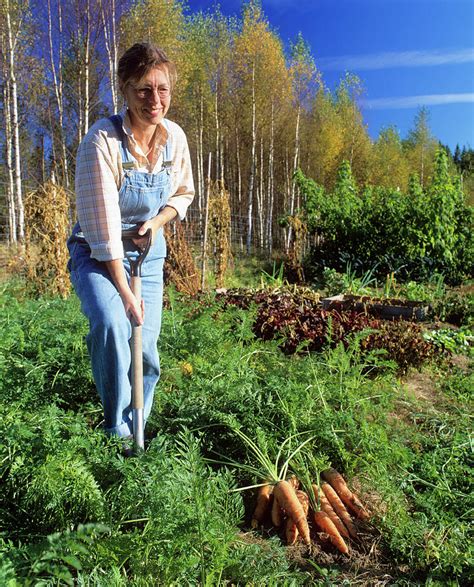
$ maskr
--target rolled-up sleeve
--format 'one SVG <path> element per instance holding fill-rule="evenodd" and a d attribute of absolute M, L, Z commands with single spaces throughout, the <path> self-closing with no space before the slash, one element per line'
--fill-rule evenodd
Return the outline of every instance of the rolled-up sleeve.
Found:
<path fill-rule="evenodd" d="M 186 137 L 184 132 L 177 124 L 173 123 L 173 166 L 171 188 L 171 195 L 166 205 L 174 207 L 182 221 L 185 217 L 187 209 L 193 200 L 195 192 L 194 187 L 190 154 Z"/>
<path fill-rule="evenodd" d="M 123 258 L 124 254 L 121 238 L 121 219 L 116 176 L 109 149 L 105 140 L 99 132 L 89 132 L 80 145 L 77 156 L 75 186 L 76 192 L 77 215 L 83 233 L 91 249 L 91 257 L 101 261 L 106 261 Z"/>

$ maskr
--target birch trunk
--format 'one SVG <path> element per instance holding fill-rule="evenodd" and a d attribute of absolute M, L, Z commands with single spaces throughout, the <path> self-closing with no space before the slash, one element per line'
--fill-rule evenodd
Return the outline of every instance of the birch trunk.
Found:
<path fill-rule="evenodd" d="M 7 175 L 8 179 L 7 184 L 8 225 L 8 241 L 11 245 L 17 242 L 17 233 L 16 210 L 14 192 L 15 194 L 15 187 L 13 165 L 13 144 L 11 127 L 10 92 L 8 82 L 3 86 L 4 110 L 5 137 L 6 151 L 6 157 Z"/>
<path fill-rule="evenodd" d="M 237 170 L 237 194 L 239 209 L 242 202 L 242 173 L 241 169 L 240 148 L 240 141 L 238 129 L 236 131 L 236 148 Z"/>
<path fill-rule="evenodd" d="M 116 27 L 116 4 L 115 0 L 106 0 L 105 4 L 110 10 L 110 14 L 106 13 L 103 0 L 101 0 L 100 7 L 104 38 L 105 45 L 107 56 L 109 72 L 111 95 L 114 115 L 118 112 L 118 100 L 117 77 L 118 53 Z"/>
<path fill-rule="evenodd" d="M 285 213 L 289 209 L 289 205 L 291 197 L 291 184 L 290 173 L 289 156 L 288 145 L 285 151 L 285 190 L 284 207 Z M 284 240 L 283 244 L 286 251 L 288 251 L 287 247 L 288 237 L 288 228 L 285 227 L 284 232 Z"/>
<path fill-rule="evenodd" d="M 238 129 L 236 129 L 236 149 L 237 171 L 237 189 L 238 217 L 239 227 L 240 223 L 242 208 L 242 173 L 241 169 L 240 146 L 240 142 Z M 243 244 L 242 231 L 238 230 L 239 238 L 240 251 L 243 251 Z"/>
<path fill-rule="evenodd" d="M 202 216 L 204 203 L 205 183 L 204 176 L 203 138 L 204 126 L 204 97 L 201 90 L 200 103 L 199 134 L 198 141 L 198 171 L 199 203 L 199 209 L 200 221 L 202 220 Z"/>
<path fill-rule="evenodd" d="M 14 165 L 14 179 L 15 189 L 14 193 L 17 216 L 17 237 L 20 242 L 24 240 L 24 209 L 22 192 L 21 161 L 18 114 L 18 105 L 17 86 L 15 72 L 15 58 L 16 46 L 18 39 L 18 34 L 21 29 L 21 19 L 16 34 L 13 34 L 10 13 L 10 7 L 9 0 L 6 0 L 7 41 L 8 47 L 8 69 L 10 89 L 11 113 L 11 121 L 13 141 Z"/>
<path fill-rule="evenodd" d="M 218 106 L 218 90 L 216 87 L 214 108 L 215 112 L 215 134 L 216 132 L 215 140 L 216 162 L 216 179 L 220 179 L 219 169 L 220 161 L 220 128 Z"/>
<path fill-rule="evenodd" d="M 86 20 L 85 43 L 85 52 L 84 67 L 85 71 L 84 80 L 84 135 L 87 134 L 89 126 L 90 97 L 90 84 L 89 80 L 90 76 L 90 9 L 90 2 L 87 0 L 86 5 Z"/>
<path fill-rule="evenodd" d="M 77 82 L 78 96 L 78 143 L 82 142 L 83 134 L 83 118 L 82 95 L 82 67 L 79 67 L 79 73 Z"/>
<path fill-rule="evenodd" d="M 258 203 L 259 230 L 259 237 L 260 247 L 263 251 L 264 245 L 264 192 L 264 156 L 263 141 L 263 137 L 261 137 L 260 144 L 260 172 L 259 191 L 260 197 Z"/>
<path fill-rule="evenodd" d="M 255 62 L 252 67 L 252 144 L 251 151 L 250 172 L 248 194 L 248 208 L 247 212 L 248 220 L 248 225 L 246 243 L 247 254 L 249 255 L 251 250 L 252 230 L 253 193 L 255 170 L 256 137 L 256 108 L 255 85 Z"/>
<path fill-rule="evenodd" d="M 200 156 L 199 131 L 198 127 L 195 132 L 196 144 L 196 167 L 197 171 L 196 194 L 196 199 L 198 206 L 199 220 L 200 224 L 202 217 L 202 202 L 201 179 Z"/>
<path fill-rule="evenodd" d="M 224 140 L 223 133 L 221 133 L 220 139 L 219 160 L 219 164 L 220 172 L 219 170 L 220 178 L 223 182 L 224 181 L 225 175 L 225 167 L 224 163 L 225 159 L 225 153 L 226 149 L 224 147 Z"/>
<path fill-rule="evenodd" d="M 294 214 L 295 204 L 296 184 L 293 178 L 298 166 L 299 154 L 299 136 L 300 118 L 301 108 L 299 104 L 298 106 L 296 119 L 295 140 L 295 145 L 293 163 L 293 167 L 291 180 L 291 188 L 290 211 L 291 216 Z M 292 227 L 290 226 L 287 234 L 286 251 L 288 252 L 291 241 L 292 233 Z"/>
<path fill-rule="evenodd" d="M 209 208 L 209 204 L 211 184 L 211 169 L 212 153 L 209 153 L 208 166 L 207 186 L 206 193 L 205 213 L 204 226 L 204 232 L 202 248 L 202 270 L 201 285 L 201 289 L 205 288 L 206 265 L 207 255 L 207 248 L 208 226 Z"/>
<path fill-rule="evenodd" d="M 272 233 L 273 221 L 274 191 L 274 173 L 273 169 L 274 149 L 274 103 L 272 99 L 271 108 L 270 142 L 269 150 L 268 165 L 267 199 L 268 203 L 267 232 L 267 247 L 271 255 L 273 245 L 272 241 L 273 237 Z"/>
<path fill-rule="evenodd" d="M 63 80 L 62 75 L 62 41 L 63 37 L 61 1 L 58 2 L 58 19 L 59 35 L 58 40 L 59 44 L 58 65 L 56 66 L 54 55 L 52 25 L 51 0 L 48 0 L 48 33 L 49 43 L 50 63 L 53 80 L 54 91 L 58 113 L 59 138 L 61 149 L 61 164 L 63 172 L 63 184 L 69 189 L 69 178 L 66 143 L 65 139 L 64 126 Z"/>

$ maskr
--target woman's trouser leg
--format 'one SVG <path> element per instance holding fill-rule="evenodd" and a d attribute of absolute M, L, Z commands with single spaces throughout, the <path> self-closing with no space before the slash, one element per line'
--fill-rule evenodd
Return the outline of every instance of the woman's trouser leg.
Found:
<path fill-rule="evenodd" d="M 71 278 L 76 292 L 81 302 L 81 309 L 89 320 L 90 331 L 86 338 L 95 383 L 104 408 L 105 428 L 110 435 L 127 436 L 132 433 L 131 408 L 131 390 L 130 379 L 131 357 L 129 342 L 131 335 L 131 326 L 118 293 L 105 266 L 97 261 L 82 258 L 76 270 L 71 272 Z M 161 324 L 163 285 L 163 259 L 155 259 L 143 264 L 142 295 L 145 305 L 145 323 L 142 329 L 144 389 L 144 416 L 146 421 L 150 413 L 153 401 L 154 391 L 160 375 L 159 359 L 157 345 Z"/>
<path fill-rule="evenodd" d="M 142 329 L 144 392 L 144 417 L 146 422 L 151 411 L 155 389 L 160 376 L 160 365 L 157 344 L 161 327 L 163 288 L 163 269 L 164 259 L 159 258 L 144 262 L 142 281 L 142 295 L 145 305 L 145 320 Z"/>
<path fill-rule="evenodd" d="M 79 270 L 71 271 L 71 278 L 76 292 L 81 302 L 81 308 L 89 321 L 90 330 L 86 338 L 95 383 L 104 408 L 105 428 L 109 434 L 121 436 L 131 435 L 131 412 L 130 408 L 131 390 L 129 375 L 131 360 L 129 341 L 131 334 L 131 324 L 126 314 L 120 297 L 105 266 L 92 260 L 81 263 Z"/>

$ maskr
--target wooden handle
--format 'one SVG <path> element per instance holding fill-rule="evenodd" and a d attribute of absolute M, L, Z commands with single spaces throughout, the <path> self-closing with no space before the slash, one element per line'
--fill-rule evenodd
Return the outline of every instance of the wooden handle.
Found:
<path fill-rule="evenodd" d="M 131 383 L 132 393 L 131 403 L 132 409 L 144 409 L 143 374 L 143 364 L 142 341 L 142 326 L 132 324 L 131 350 L 132 366 L 132 379 Z M 137 276 L 132 276 L 130 283 L 131 289 L 139 304 L 141 303 L 141 278 Z"/>

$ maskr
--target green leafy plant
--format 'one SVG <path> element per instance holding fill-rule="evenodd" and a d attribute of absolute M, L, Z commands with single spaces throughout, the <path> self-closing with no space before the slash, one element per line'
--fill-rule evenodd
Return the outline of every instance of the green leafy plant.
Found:
<path fill-rule="evenodd" d="M 445 329 L 439 329 L 435 330 L 429 331 L 423 333 L 423 338 L 427 341 L 438 347 L 451 353 L 464 354 L 473 354 L 474 342 L 474 335 L 471 333 L 463 330 Z"/>
<path fill-rule="evenodd" d="M 448 291 L 445 296 L 436 300 L 433 304 L 433 312 L 441 321 L 448 322 L 455 325 L 460 326 L 464 325 L 470 327 L 474 326 L 474 295 L 468 291 L 464 292 L 456 291 Z"/>
<path fill-rule="evenodd" d="M 376 276 L 384 277 L 395 271 L 399 280 L 414 279 L 426 279 L 434 273 L 443 274 L 447 282 L 458 283 L 469 276 L 474 263 L 474 239 L 472 229 L 474 210 L 466 205 L 460 184 L 449 175 L 446 154 L 441 148 L 436 155 L 435 171 L 430 184 L 424 190 L 412 183 L 409 195 L 398 191 L 378 188 L 370 188 L 359 191 L 352 177 L 350 167 L 347 161 L 341 164 L 334 190 L 328 195 L 310 179 L 306 178 L 299 170 L 294 179 L 305 197 L 306 222 L 311 233 L 320 237 L 317 247 L 313 247 L 305 263 L 305 273 L 313 277 L 326 266 L 342 272 L 349 261 L 360 274 L 369 270 L 377 264 Z"/>
<path fill-rule="evenodd" d="M 383 548 L 385 569 L 398 582 L 468 582 L 470 564 L 468 524 L 472 478 L 469 461 L 472 372 L 467 359 L 429 363 L 420 375 L 409 372 L 407 377 L 432 378 L 432 398 L 412 397 L 389 365 L 389 355 L 376 345 L 370 352 L 363 348 L 366 338 L 381 332 L 354 332 L 338 342 L 337 317 L 327 321 L 326 342 L 318 353 L 304 351 L 288 355 L 280 352 L 281 336 L 263 341 L 252 332 L 259 306 L 270 305 L 269 294 L 254 291 L 236 306 L 208 294 L 192 300 L 168 290 L 160 347 L 162 376 L 147 427 L 150 448 L 139 458 L 123 460 L 118 440 L 107 438 L 100 429 L 100 404 L 93 389 L 82 339 L 87 328 L 76 299 L 27 298 L 19 286 L 2 294 L 0 369 L 4 378 L 0 403 L 0 514 L 0 582 L 10 587 L 73 582 L 78 585 L 149 585 L 158 577 L 166 584 L 312 584 L 325 575 L 335 582 L 360 578 L 347 566 L 342 576 L 329 554 L 312 553 L 315 566 L 300 558 L 288 558 L 277 537 L 257 536 L 241 531 L 249 525 L 251 495 L 231 491 L 261 480 L 249 471 L 205 462 L 218 451 L 237 462 L 256 466 L 252 451 L 224 422 L 232 417 L 274 462 L 283 441 L 292 435 L 292 450 L 306 438 L 319 468 L 328 462 L 353 480 L 367 497 L 377 532 L 375 543 L 364 533 L 363 549 Z M 401 332 L 389 336 L 394 354 L 398 347 L 416 355 L 419 331 L 416 327 L 407 345 L 403 330 L 413 330 L 408 322 L 392 325 Z M 297 306 L 317 307 L 314 291 L 286 290 Z M 276 313 L 282 290 L 271 293 Z M 368 557 L 363 562 L 377 576 L 379 570 Z M 291 450 L 281 458 L 280 469 Z"/>

